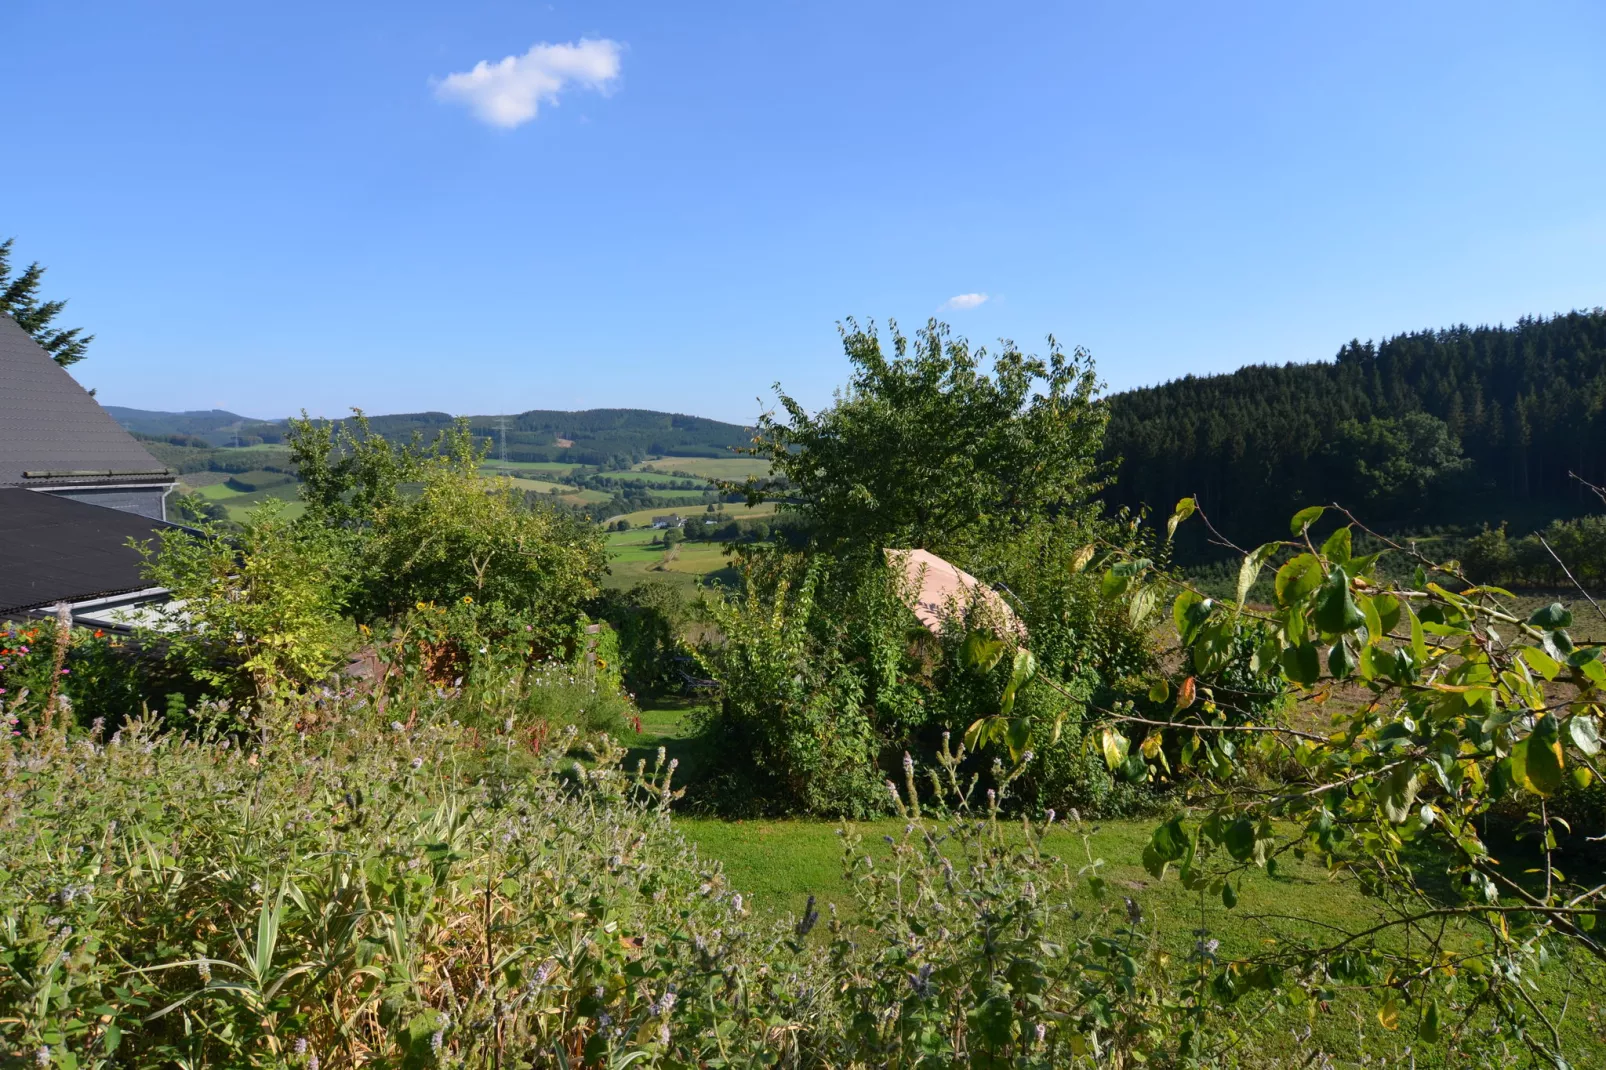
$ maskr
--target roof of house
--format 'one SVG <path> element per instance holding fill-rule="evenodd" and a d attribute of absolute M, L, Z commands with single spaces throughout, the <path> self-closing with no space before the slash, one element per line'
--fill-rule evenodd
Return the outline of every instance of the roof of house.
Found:
<path fill-rule="evenodd" d="M 130 539 L 149 540 L 180 526 L 51 494 L 11 487 L 0 487 L 0 616 L 63 602 L 77 602 L 151 588 L 141 573 L 141 556 L 128 544 Z"/>
<path fill-rule="evenodd" d="M 172 482 L 174 477 L 124 429 L 8 315 L 0 314 L 0 485 L 35 486 Z"/>

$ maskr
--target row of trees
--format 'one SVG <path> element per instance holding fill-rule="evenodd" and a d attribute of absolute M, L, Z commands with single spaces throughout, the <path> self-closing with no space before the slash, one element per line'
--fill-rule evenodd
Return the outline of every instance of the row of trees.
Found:
<path fill-rule="evenodd" d="M 1372 522 L 1382 524 L 1461 523 L 1576 514 L 1592 502 L 1568 473 L 1602 483 L 1606 429 L 1606 309 L 1518 321 L 1513 327 L 1458 327 L 1345 345 L 1332 363 L 1249 366 L 1227 375 L 1194 377 L 1115 395 L 1102 456 L 1115 465 L 1116 478 L 1105 497 L 1113 504 L 1162 512 L 1182 496 L 1197 495 L 1222 530 L 1242 540 L 1265 538 L 1278 529 L 1286 501 L 1342 501 L 1365 508 Z"/>

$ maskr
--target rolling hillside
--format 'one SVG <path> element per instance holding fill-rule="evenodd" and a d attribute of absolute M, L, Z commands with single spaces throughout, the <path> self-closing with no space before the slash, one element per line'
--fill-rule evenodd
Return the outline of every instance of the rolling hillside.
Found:
<path fill-rule="evenodd" d="M 1341 501 L 1375 524 L 1409 526 L 1431 515 L 1440 522 L 1471 525 L 1507 520 L 1529 526 L 1599 505 L 1568 473 L 1606 483 L 1606 309 L 1492 327 L 1461 326 L 1344 345 L 1331 362 L 1244 367 L 1231 374 L 1193 377 L 1111 396 L 1105 451 L 1117 477 L 1107 501 L 1164 515 L 1181 497 L 1195 495 L 1227 537 L 1249 544 L 1286 532 L 1286 515 L 1294 505 Z"/>

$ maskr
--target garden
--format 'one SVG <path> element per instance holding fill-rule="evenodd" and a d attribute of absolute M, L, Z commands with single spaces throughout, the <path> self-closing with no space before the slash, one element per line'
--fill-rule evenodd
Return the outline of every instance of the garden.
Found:
<path fill-rule="evenodd" d="M 10 622 L 0 640 L 0 1065 L 246 1067 L 1589 1067 L 1604 1052 L 1600 728 L 1606 673 L 1588 592 L 1539 602 L 1368 526 L 1341 505 L 1291 501 L 1283 537 L 1236 547 L 1191 496 L 1160 517 L 1105 506 L 1104 406 L 1086 353 L 975 350 L 934 322 L 913 337 L 847 322 L 842 335 L 853 378 L 830 408 L 814 414 L 785 394 L 721 489 L 780 521 L 725 543 L 721 585 L 608 584 L 607 532 L 484 472 L 482 444 L 461 424 L 401 443 L 356 420 L 291 424 L 301 509 L 266 499 L 235 530 L 198 525 L 145 547 L 148 579 L 176 596 L 164 619 L 126 634 L 85 631 L 63 615 Z M 917 617 L 921 578 L 891 564 L 916 547 L 962 568 L 978 585 Z M 1235 565 L 1207 590 L 1172 561 L 1179 533 L 1213 542 Z M 1491 534 L 1470 561 L 1527 561 Z"/>

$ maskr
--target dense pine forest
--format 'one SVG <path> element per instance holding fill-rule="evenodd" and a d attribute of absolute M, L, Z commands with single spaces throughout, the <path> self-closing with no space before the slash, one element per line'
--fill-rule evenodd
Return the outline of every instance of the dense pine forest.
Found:
<path fill-rule="evenodd" d="M 1277 536 L 1290 503 L 1342 502 L 1375 523 L 1395 528 L 1433 524 L 1533 526 L 1600 505 L 1569 473 L 1599 484 L 1606 477 L 1606 309 L 1524 319 L 1513 326 L 1448 328 L 1343 345 L 1333 362 L 1246 367 L 1227 375 L 1192 377 L 1112 396 L 1104 456 L 1115 464 L 1115 482 L 1106 492 L 1108 501 L 1164 515 L 1182 497 L 1194 495 L 1223 533 L 1243 544 Z"/>

